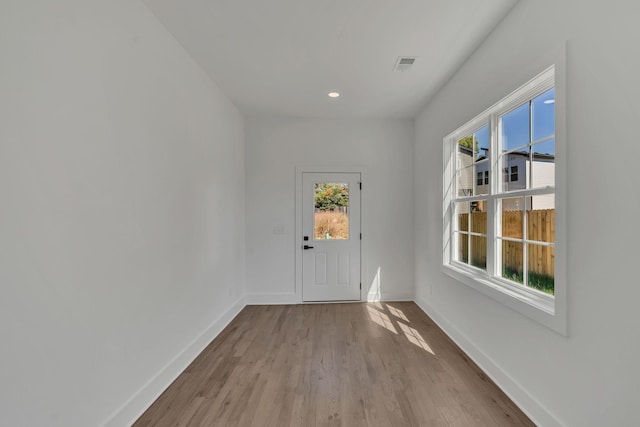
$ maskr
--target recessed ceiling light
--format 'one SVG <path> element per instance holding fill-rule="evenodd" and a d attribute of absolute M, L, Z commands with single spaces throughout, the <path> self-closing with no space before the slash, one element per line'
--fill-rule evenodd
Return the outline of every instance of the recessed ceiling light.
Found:
<path fill-rule="evenodd" d="M 340 96 L 340 93 L 336 92 L 332 92 L 328 93 L 328 96 L 332 98 L 336 98 Z"/>
<path fill-rule="evenodd" d="M 555 103 L 555 99 L 547 99 L 549 100 L 545 100 L 544 103 L 545 104 L 551 104 Z"/>

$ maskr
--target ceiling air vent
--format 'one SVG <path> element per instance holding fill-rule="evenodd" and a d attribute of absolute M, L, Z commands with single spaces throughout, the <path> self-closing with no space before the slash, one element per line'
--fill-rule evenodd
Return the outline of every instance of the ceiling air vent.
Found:
<path fill-rule="evenodd" d="M 394 70 L 399 71 L 406 71 L 410 69 L 413 65 L 416 60 L 416 57 L 398 57 L 398 58 L 394 67 Z"/>

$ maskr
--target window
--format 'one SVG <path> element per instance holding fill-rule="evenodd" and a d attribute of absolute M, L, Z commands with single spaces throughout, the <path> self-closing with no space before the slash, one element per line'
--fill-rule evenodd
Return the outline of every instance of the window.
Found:
<path fill-rule="evenodd" d="M 532 306 L 544 314 L 531 317 L 556 316 L 556 214 L 556 95 L 555 68 L 551 67 L 483 113 L 445 138 L 444 181 L 445 200 L 443 216 L 444 222 L 444 271 L 456 278 L 495 297 L 511 306 L 525 304 L 529 307 L 518 309 L 523 312 L 530 312 Z M 476 176 L 476 186 L 469 185 L 470 176 Z M 561 324 L 553 320 L 545 323 Z"/>
<path fill-rule="evenodd" d="M 314 211 L 314 240 L 326 240 L 330 239 L 339 240 L 349 240 L 349 185 L 346 183 L 334 183 L 322 182 L 314 184 L 314 198 L 315 202 Z"/>
<path fill-rule="evenodd" d="M 518 181 L 518 166 L 511 166 L 511 173 L 510 180 L 511 182 L 515 182 Z"/>

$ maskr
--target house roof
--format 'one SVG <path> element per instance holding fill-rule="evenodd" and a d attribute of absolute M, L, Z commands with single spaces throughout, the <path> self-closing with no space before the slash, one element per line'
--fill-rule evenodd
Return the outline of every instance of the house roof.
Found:
<path fill-rule="evenodd" d="M 556 158 L 554 154 L 544 153 L 535 153 L 534 151 L 533 157 L 534 161 L 552 161 Z M 466 155 L 473 156 L 473 150 L 465 146 L 458 145 L 459 151 Z M 529 152 L 525 151 L 516 151 L 509 153 L 509 156 L 529 157 Z M 475 160 L 479 161 L 487 159 L 487 156 L 483 155 Z"/>

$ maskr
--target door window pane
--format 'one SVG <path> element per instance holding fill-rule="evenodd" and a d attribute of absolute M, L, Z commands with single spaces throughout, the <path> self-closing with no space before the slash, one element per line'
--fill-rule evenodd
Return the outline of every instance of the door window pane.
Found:
<path fill-rule="evenodd" d="M 315 210 L 314 211 L 314 240 L 326 240 L 330 239 L 343 240 L 349 239 L 349 186 L 345 183 L 314 183 Z"/>

